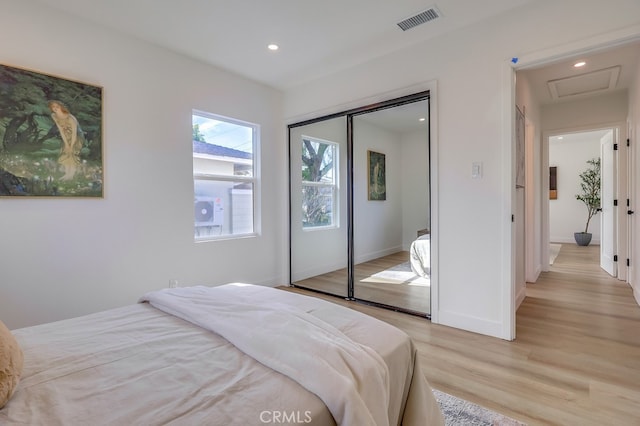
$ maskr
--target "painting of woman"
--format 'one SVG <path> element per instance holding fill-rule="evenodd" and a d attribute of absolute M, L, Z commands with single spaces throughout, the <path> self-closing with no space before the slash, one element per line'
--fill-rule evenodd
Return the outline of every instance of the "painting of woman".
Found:
<path fill-rule="evenodd" d="M 60 154 L 57 162 L 63 167 L 64 173 L 60 180 L 66 181 L 73 179 L 80 164 L 80 152 L 83 146 L 84 139 L 82 131 L 76 118 L 70 113 L 68 109 L 62 102 L 55 100 L 51 100 L 48 104 L 51 114 L 52 119 L 56 124 L 62 140 L 60 147 Z"/>

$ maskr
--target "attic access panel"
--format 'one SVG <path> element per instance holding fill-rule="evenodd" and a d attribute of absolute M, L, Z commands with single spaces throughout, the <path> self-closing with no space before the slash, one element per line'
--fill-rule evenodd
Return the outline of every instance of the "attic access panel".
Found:
<path fill-rule="evenodd" d="M 621 66 L 615 66 L 609 68 L 569 77 L 548 81 L 547 83 L 552 99 L 557 100 L 565 99 L 577 96 L 593 94 L 614 90 L 617 84 Z"/>

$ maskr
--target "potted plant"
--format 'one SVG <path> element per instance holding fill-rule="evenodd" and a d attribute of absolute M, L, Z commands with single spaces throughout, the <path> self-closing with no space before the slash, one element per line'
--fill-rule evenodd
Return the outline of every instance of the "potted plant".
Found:
<path fill-rule="evenodd" d="M 587 208 L 587 218 L 584 231 L 574 233 L 574 237 L 577 244 L 581 246 L 588 246 L 592 238 L 592 234 L 588 232 L 589 225 L 592 218 L 601 210 L 601 162 L 600 158 L 595 158 L 587 161 L 590 166 L 579 175 L 580 181 L 581 193 L 576 195 L 576 199 L 584 203 Z"/>

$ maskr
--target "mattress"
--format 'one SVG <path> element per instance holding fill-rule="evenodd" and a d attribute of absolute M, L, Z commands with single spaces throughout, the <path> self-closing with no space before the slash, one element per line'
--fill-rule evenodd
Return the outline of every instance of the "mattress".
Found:
<path fill-rule="evenodd" d="M 301 385 L 299 378 L 280 373 L 249 356 L 219 334 L 156 308 L 148 303 L 136 304 L 72 319 L 12 331 L 24 351 L 25 365 L 23 376 L 14 396 L 0 412 L 0 424 L 57 425 L 235 425 L 288 424 L 335 425 L 334 416 L 320 396 Z M 388 369 L 388 402 L 385 409 L 388 418 L 376 418 L 371 424 L 392 424 L 417 425 L 442 424 L 442 415 L 429 386 L 419 369 L 416 350 L 410 338 L 402 331 L 376 319 L 323 300 L 271 288 L 252 286 L 265 306 L 292 306 L 338 330 L 352 341 L 376 352 Z M 274 348 L 287 340 L 278 335 L 272 335 Z M 249 311 L 246 322 L 258 324 L 259 320 Z M 314 369 L 304 374 L 315 374 L 319 381 L 325 372 Z M 279 350 L 290 351 L 290 346 L 284 343 Z"/>

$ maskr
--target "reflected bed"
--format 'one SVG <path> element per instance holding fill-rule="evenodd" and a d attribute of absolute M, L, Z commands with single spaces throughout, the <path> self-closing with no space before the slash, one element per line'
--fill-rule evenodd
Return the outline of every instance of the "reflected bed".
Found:
<path fill-rule="evenodd" d="M 419 276 L 426 278 L 430 278 L 430 234 L 425 234 L 420 236 L 415 240 L 412 243 L 410 247 L 410 261 L 413 272 Z"/>

